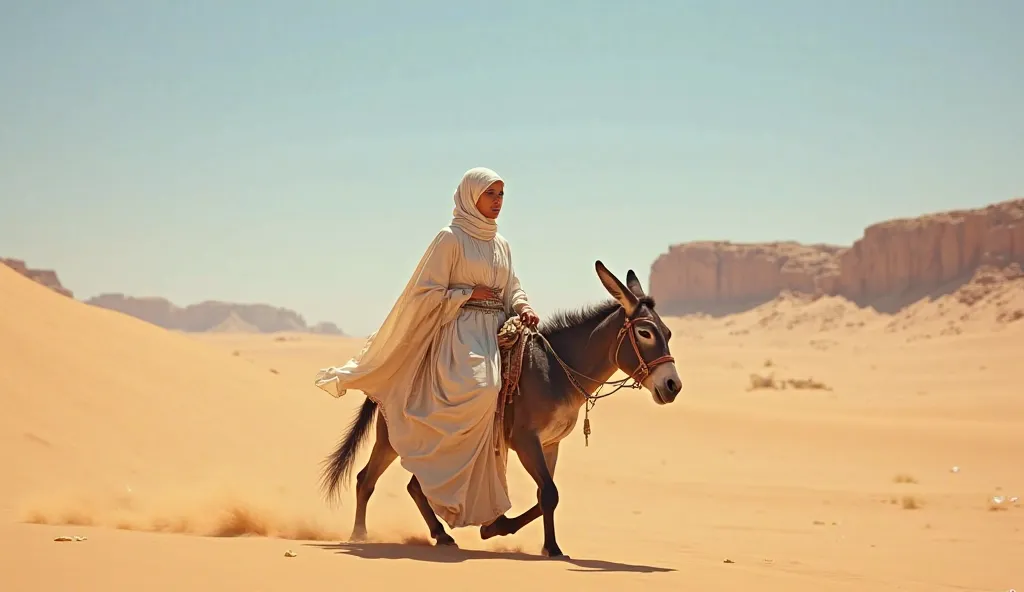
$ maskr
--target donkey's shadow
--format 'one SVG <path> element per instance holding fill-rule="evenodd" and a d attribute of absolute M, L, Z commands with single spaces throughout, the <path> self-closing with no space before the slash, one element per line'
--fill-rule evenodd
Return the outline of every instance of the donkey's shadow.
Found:
<path fill-rule="evenodd" d="M 437 563 L 460 563 L 472 560 L 506 560 L 530 562 L 544 562 L 559 561 L 575 566 L 571 571 L 590 573 L 598 572 L 643 573 L 663 573 L 676 571 L 675 569 L 590 559 L 577 559 L 573 558 L 551 559 L 543 556 L 511 551 L 467 550 L 449 547 L 437 547 L 428 542 L 411 541 L 404 543 L 368 542 L 347 542 L 331 544 L 310 544 L 309 546 L 364 559 L 407 559 L 418 561 Z"/>

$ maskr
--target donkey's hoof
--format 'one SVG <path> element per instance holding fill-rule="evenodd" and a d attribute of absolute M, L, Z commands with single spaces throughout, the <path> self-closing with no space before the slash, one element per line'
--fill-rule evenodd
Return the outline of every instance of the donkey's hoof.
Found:
<path fill-rule="evenodd" d="M 435 538 L 435 545 L 447 547 L 458 548 L 458 546 L 455 540 L 452 536 L 447 533 L 442 533 Z"/>
<path fill-rule="evenodd" d="M 364 542 L 368 539 L 368 535 L 366 529 L 355 529 L 351 534 L 349 538 L 349 543 L 355 543 Z"/>
<path fill-rule="evenodd" d="M 553 559 L 567 560 L 571 558 L 562 552 L 559 547 L 555 546 L 551 548 L 544 547 L 542 550 L 542 554 L 546 557 Z"/>
<path fill-rule="evenodd" d="M 482 525 L 480 528 L 480 535 L 482 540 L 486 540 L 498 536 L 505 536 L 512 533 L 510 526 L 511 520 L 502 515 L 490 524 Z"/>

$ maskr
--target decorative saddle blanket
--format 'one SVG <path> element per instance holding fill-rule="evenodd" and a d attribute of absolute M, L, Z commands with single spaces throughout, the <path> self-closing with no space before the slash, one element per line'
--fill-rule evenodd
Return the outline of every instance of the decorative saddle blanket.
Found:
<path fill-rule="evenodd" d="M 496 433 L 495 451 L 500 454 L 501 449 L 511 435 L 504 428 L 504 423 L 506 408 L 511 408 L 515 395 L 518 391 L 525 350 L 527 329 L 518 316 L 511 316 L 498 331 L 498 343 L 501 361 L 501 385 L 499 390 L 495 421 Z"/>

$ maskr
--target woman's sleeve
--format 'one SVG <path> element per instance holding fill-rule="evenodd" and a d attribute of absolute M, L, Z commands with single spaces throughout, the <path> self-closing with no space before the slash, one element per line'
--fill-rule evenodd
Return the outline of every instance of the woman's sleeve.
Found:
<path fill-rule="evenodd" d="M 460 309 L 472 295 L 473 288 L 450 288 L 450 281 L 455 267 L 459 262 L 461 247 L 459 240 L 450 230 L 446 229 L 440 232 L 425 253 L 420 272 L 414 280 L 413 288 L 410 293 L 412 297 L 429 301 L 437 299 L 441 307 L 442 324 L 446 324 L 457 317 Z"/>
<path fill-rule="evenodd" d="M 529 303 L 529 299 L 521 284 L 521 283 L 513 268 L 511 272 L 510 293 L 510 307 L 516 314 L 520 314 L 527 309 L 532 309 Z"/>
<path fill-rule="evenodd" d="M 510 311 L 518 315 L 527 309 L 532 309 L 527 294 L 523 288 L 519 278 L 516 272 L 510 247 L 506 242 L 505 247 L 508 260 L 509 270 L 509 279 L 504 293 L 506 301 L 506 312 Z"/>

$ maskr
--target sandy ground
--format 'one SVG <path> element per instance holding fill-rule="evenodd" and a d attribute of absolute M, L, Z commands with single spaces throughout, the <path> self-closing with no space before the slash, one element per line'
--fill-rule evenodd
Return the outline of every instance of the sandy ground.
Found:
<path fill-rule="evenodd" d="M 563 444 L 556 477 L 562 496 L 556 519 L 560 545 L 574 559 L 557 562 L 538 557 L 542 536 L 540 520 L 513 537 L 482 542 L 472 528 L 454 531 L 462 551 L 427 546 L 426 529 L 404 489 L 407 476 L 397 462 L 382 478 L 369 508 L 368 526 L 378 542 L 346 545 L 354 503 L 350 489 L 342 507 L 330 508 L 318 498 L 318 463 L 332 448 L 362 397 L 330 398 L 310 385 L 317 368 L 344 361 L 361 344 L 356 340 L 310 335 L 177 334 L 60 296 L 0 266 L 0 450 L 0 590 L 291 590 L 307 588 L 449 590 L 463 583 L 492 590 L 563 589 L 579 584 L 590 590 L 1005 590 L 1024 587 L 1024 506 L 1011 498 L 1024 494 L 1024 392 L 1020 378 L 1024 323 L 982 304 L 932 303 L 897 317 L 885 317 L 828 299 L 811 302 L 784 299 L 731 318 L 672 320 L 673 346 L 686 387 L 676 404 L 659 408 L 645 391 L 624 391 L 596 405 L 589 449 L 579 429 Z M 533 505 L 535 488 L 516 460 L 510 462 L 513 513 Z M 1018 289 L 999 296 L 1002 309 L 1024 303 Z M 749 390 L 754 374 L 777 387 Z M 59 535 L 87 537 L 79 542 L 54 542 Z M 825 388 L 794 388 L 807 378 Z"/>

